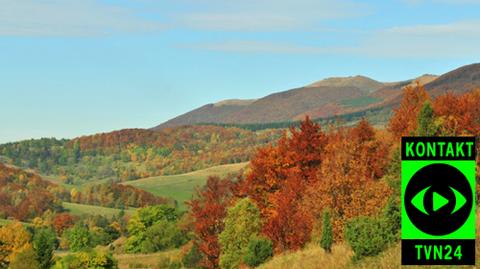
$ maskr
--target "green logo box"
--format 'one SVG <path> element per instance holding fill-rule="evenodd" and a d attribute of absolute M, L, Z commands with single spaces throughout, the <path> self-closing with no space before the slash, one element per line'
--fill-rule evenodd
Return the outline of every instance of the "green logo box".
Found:
<path fill-rule="evenodd" d="M 402 137 L 402 182 L 401 186 L 402 204 L 402 265 L 475 265 L 475 184 L 476 150 L 474 137 Z"/>

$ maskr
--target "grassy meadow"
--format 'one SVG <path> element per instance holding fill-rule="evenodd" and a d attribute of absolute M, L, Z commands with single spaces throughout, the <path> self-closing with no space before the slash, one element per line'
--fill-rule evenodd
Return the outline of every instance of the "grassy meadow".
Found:
<path fill-rule="evenodd" d="M 121 209 L 112 208 L 90 205 L 73 203 L 63 202 L 63 207 L 68 210 L 73 215 L 79 216 L 86 215 L 101 215 L 107 217 L 111 217 L 115 215 L 118 215 L 121 211 Z M 131 208 L 124 210 L 124 211 L 126 215 L 130 215 L 134 213 L 136 209 Z"/>
<path fill-rule="evenodd" d="M 196 187 L 204 185 L 209 175 L 210 176 L 217 176 L 222 177 L 232 173 L 235 173 L 246 167 L 248 162 L 231 164 L 217 166 L 184 174 L 152 177 L 126 182 L 124 184 L 133 186 L 152 193 L 159 196 L 172 198 L 178 201 L 178 204 L 181 209 L 185 209 L 185 202 L 191 198 L 194 192 Z"/>

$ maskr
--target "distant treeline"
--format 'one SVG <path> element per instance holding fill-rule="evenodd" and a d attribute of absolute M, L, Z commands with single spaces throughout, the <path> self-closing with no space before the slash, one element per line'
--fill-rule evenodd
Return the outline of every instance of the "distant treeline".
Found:
<path fill-rule="evenodd" d="M 343 123 L 347 124 L 353 122 L 359 121 L 363 118 L 367 118 L 367 119 L 374 124 L 382 124 L 387 122 L 389 117 L 391 114 L 391 107 L 380 107 L 378 108 L 374 108 L 367 110 L 359 111 L 346 114 L 314 119 L 312 121 L 321 125 L 327 125 L 333 123 Z M 199 123 L 194 125 L 210 125 L 223 127 L 228 128 L 232 127 L 244 129 L 252 131 L 257 131 L 269 129 L 284 129 L 292 127 L 299 127 L 302 121 L 280 121 L 282 122 L 258 123 L 248 123 L 244 124 L 228 123 Z"/>

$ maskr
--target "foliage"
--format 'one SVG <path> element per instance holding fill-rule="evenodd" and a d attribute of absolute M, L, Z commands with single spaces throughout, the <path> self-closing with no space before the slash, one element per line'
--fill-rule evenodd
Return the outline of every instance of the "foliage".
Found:
<path fill-rule="evenodd" d="M 330 212 L 326 209 L 323 214 L 322 236 L 321 239 L 320 244 L 323 249 L 327 252 L 330 253 L 333 242 L 333 228 L 332 226 Z"/>
<path fill-rule="evenodd" d="M 354 261 L 369 256 L 375 256 L 384 250 L 395 240 L 395 236 L 390 233 L 390 228 L 384 219 L 363 216 L 351 220 L 346 226 L 346 233 L 345 237 L 355 254 L 354 257 Z"/>
<path fill-rule="evenodd" d="M 331 210 L 334 235 L 334 241 L 343 239 L 345 222 L 359 216 L 373 216 L 379 213 L 380 209 L 384 207 L 392 191 L 386 182 L 382 178 L 388 165 L 389 157 L 389 142 L 379 138 L 369 123 L 362 120 L 358 125 L 351 129 L 339 128 L 328 134 L 328 142 L 323 152 L 323 161 L 317 172 L 319 181 L 307 187 L 307 194 L 304 200 L 305 209 L 312 214 L 317 222 L 321 221 L 323 211 L 327 208 Z"/>
<path fill-rule="evenodd" d="M 400 139 L 401 136 L 410 135 L 414 133 L 417 128 L 417 116 L 422 106 L 429 98 L 423 86 L 418 83 L 414 86 L 408 86 L 404 88 L 403 98 L 398 108 L 394 109 L 394 114 L 390 120 L 388 128 L 392 133 L 396 139 Z"/>
<path fill-rule="evenodd" d="M 35 250 L 40 269 L 47 269 L 51 267 L 54 262 L 53 257 L 54 251 L 58 246 L 59 242 L 58 241 L 55 233 L 52 229 L 48 228 L 41 228 L 36 230 L 35 230 L 32 241 L 33 249 Z"/>
<path fill-rule="evenodd" d="M 73 227 L 73 226 L 75 222 L 73 216 L 67 213 L 59 213 L 61 214 L 56 214 L 53 220 L 53 226 L 57 234 L 58 235 L 62 235 L 65 230 L 69 228 Z"/>
<path fill-rule="evenodd" d="M 145 239 L 141 245 L 142 251 L 140 252 L 149 253 L 155 252 L 171 248 L 178 248 L 186 242 L 186 238 L 185 236 L 176 225 L 176 223 L 170 221 L 162 220 L 157 222 L 152 226 L 148 228 L 145 232 Z"/>
<path fill-rule="evenodd" d="M 42 268 L 38 261 L 39 259 L 35 251 L 31 248 L 26 248 L 28 249 L 24 249 L 17 254 L 10 263 L 9 268 L 10 269 L 33 269 Z"/>
<path fill-rule="evenodd" d="M 297 249 L 301 247 L 309 240 L 312 227 L 311 218 L 309 214 L 301 208 L 301 202 L 305 193 L 306 186 L 313 184 L 317 181 L 316 171 L 322 162 L 323 158 L 321 153 L 325 145 L 325 136 L 318 125 L 314 123 L 307 117 L 298 129 L 290 127 L 290 135 L 284 134 L 275 147 L 271 145 L 260 149 L 251 161 L 250 172 L 247 176 L 244 186 L 245 191 L 257 204 L 264 220 L 263 231 L 273 242 L 275 249 L 279 252 L 290 249 Z"/>
<path fill-rule="evenodd" d="M 73 202 L 114 208 L 137 207 L 143 207 L 158 204 L 165 204 L 169 202 L 166 198 L 158 197 L 146 191 L 131 186 L 127 186 L 112 182 L 108 182 L 101 184 L 92 184 L 87 186 L 75 199 L 72 197 Z"/>
<path fill-rule="evenodd" d="M 0 268 L 7 268 L 11 262 L 13 262 L 16 258 L 16 256 L 25 251 L 29 251 L 32 247 L 30 241 L 31 238 L 29 233 L 25 230 L 21 223 L 17 222 L 13 222 L 13 223 L 0 227 Z M 30 252 L 21 254 L 30 256 Z"/>
<path fill-rule="evenodd" d="M 39 176 L 35 174 L 26 172 L 20 169 L 10 167 L 0 163 L 0 215 L 7 217 L 12 217 L 18 220 L 27 220 L 40 216 L 47 211 L 61 211 L 62 209 L 60 198 L 65 194 L 64 190 L 56 185 L 44 180 Z"/>
<path fill-rule="evenodd" d="M 68 244 L 69 249 L 73 251 L 80 251 L 88 249 L 92 247 L 93 247 L 93 240 L 92 235 L 89 230 L 87 226 L 81 222 L 79 222 L 74 226 L 66 230 L 65 229 L 64 236 L 67 238 Z"/>
<path fill-rule="evenodd" d="M 271 257 L 273 256 L 273 244 L 268 238 L 258 237 L 250 240 L 248 244 L 246 253 L 243 260 L 245 264 L 251 267 L 255 267 L 263 263 Z"/>
<path fill-rule="evenodd" d="M 232 207 L 228 208 L 226 216 L 224 220 L 224 229 L 219 236 L 219 242 L 221 246 L 221 251 L 219 263 L 220 267 L 228 269 L 233 268 L 238 268 L 241 262 L 243 257 L 246 253 L 249 241 L 261 231 L 261 224 L 260 213 L 258 209 L 249 198 L 245 198 L 236 202 Z"/>
<path fill-rule="evenodd" d="M 0 156 L 5 156 L 16 166 L 34 169 L 43 174 L 60 176 L 66 184 L 76 183 L 98 178 L 117 178 L 123 181 L 153 176 L 184 173 L 216 165 L 243 162 L 248 160 L 257 146 L 274 141 L 278 138 L 279 130 L 270 130 L 255 132 L 237 128 L 225 128 L 217 126 L 188 126 L 155 131 L 142 129 L 128 129 L 102 134 L 81 137 L 71 140 L 42 139 L 36 140 L 30 140 L 0 145 Z"/>
<path fill-rule="evenodd" d="M 128 253 L 148 253 L 179 246 L 186 242 L 186 237 L 182 231 L 177 227 L 176 223 L 179 218 L 179 214 L 175 208 L 165 205 L 159 205 L 142 208 L 138 210 L 130 219 L 127 226 L 129 234 L 125 247 Z"/>
<path fill-rule="evenodd" d="M 231 180 L 227 179 L 220 180 L 218 177 L 208 177 L 206 185 L 202 188 L 197 190 L 196 197 L 188 202 L 194 222 L 194 231 L 198 241 L 199 248 L 203 255 L 201 265 L 207 268 L 218 268 L 220 252 L 220 246 L 218 240 L 219 234 L 223 231 L 224 227 L 223 219 L 225 218 L 227 212 L 226 208 L 230 205 L 235 185 Z"/>
<path fill-rule="evenodd" d="M 381 216 L 383 219 L 385 223 L 387 231 L 389 234 L 393 235 L 395 240 L 400 240 L 401 218 L 400 202 L 397 197 L 393 196 L 388 202 Z"/>
<path fill-rule="evenodd" d="M 68 255 L 58 260 L 53 268 L 54 269 L 81 269 L 85 268 L 102 269 L 114 269 L 118 268 L 117 261 L 113 258 L 112 254 L 108 252 L 96 251 L 90 251 L 88 252 L 81 252 L 73 254 Z"/>
<path fill-rule="evenodd" d="M 438 128 L 436 125 L 435 121 L 435 117 L 433 109 L 429 101 L 426 101 L 419 112 L 417 119 L 417 127 L 416 134 L 419 136 L 434 136 L 436 133 Z"/>

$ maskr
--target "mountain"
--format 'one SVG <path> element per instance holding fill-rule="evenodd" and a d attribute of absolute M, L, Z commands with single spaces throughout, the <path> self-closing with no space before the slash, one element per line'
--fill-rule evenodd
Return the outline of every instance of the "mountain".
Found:
<path fill-rule="evenodd" d="M 177 117 L 162 124 L 153 129 L 158 130 L 169 127 L 202 123 L 257 123 L 290 121 L 300 119 L 304 117 L 305 113 L 310 114 L 315 117 L 325 117 L 330 116 L 350 110 L 355 107 L 378 101 L 376 98 L 369 98 L 370 94 L 383 87 L 385 84 L 363 76 L 354 76 L 356 77 L 336 78 L 330 78 L 302 87 L 290 90 L 272 94 L 256 100 L 234 101 L 225 101 L 214 104 L 209 104 Z"/>
<path fill-rule="evenodd" d="M 386 83 L 377 81 L 364 76 L 340 77 L 327 78 L 302 87 L 272 94 L 259 99 L 249 100 L 228 100 L 213 104 L 208 104 L 167 121 L 153 128 L 153 130 L 159 130 L 169 127 L 206 123 L 219 124 L 258 124 L 286 122 L 301 120 L 305 115 L 318 119 L 364 112 L 374 109 L 378 111 L 382 109 L 389 111 L 401 101 L 403 87 L 420 82 L 433 97 L 448 91 L 460 93 L 480 87 L 480 64 L 474 64 L 461 67 L 438 77 L 434 75 L 427 74 L 410 80 Z"/>

